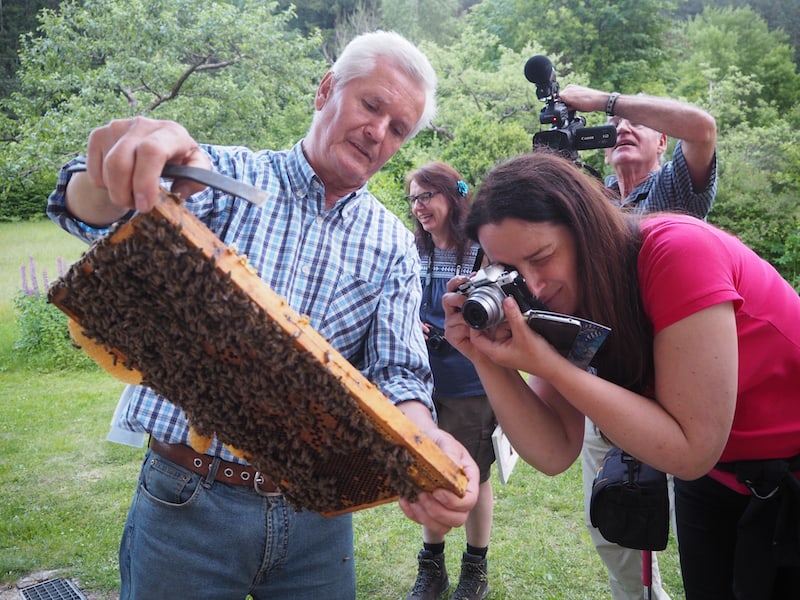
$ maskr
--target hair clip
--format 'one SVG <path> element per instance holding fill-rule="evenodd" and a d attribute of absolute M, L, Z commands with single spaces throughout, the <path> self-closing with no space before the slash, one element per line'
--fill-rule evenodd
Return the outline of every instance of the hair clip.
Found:
<path fill-rule="evenodd" d="M 457 183 L 458 192 L 459 192 L 461 196 L 466 196 L 469 190 L 468 185 L 462 180 L 458 180 Z"/>

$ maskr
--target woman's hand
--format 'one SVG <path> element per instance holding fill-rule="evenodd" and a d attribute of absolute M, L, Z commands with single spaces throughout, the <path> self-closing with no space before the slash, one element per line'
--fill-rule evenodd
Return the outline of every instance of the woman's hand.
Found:
<path fill-rule="evenodd" d="M 514 298 L 508 297 L 503 300 L 503 309 L 506 319 L 495 327 L 484 330 L 476 330 L 468 328 L 470 351 L 485 357 L 496 365 L 546 378 L 552 370 L 564 365 L 565 360 L 545 338 L 531 329 Z"/>
<path fill-rule="evenodd" d="M 445 316 L 445 336 L 448 342 L 469 360 L 476 364 L 481 361 L 486 360 L 486 356 L 476 350 L 471 342 L 471 329 L 464 320 L 461 310 L 467 296 L 455 290 L 469 279 L 463 276 L 458 276 L 451 279 L 447 285 L 448 292 L 442 296 L 442 300 Z"/>

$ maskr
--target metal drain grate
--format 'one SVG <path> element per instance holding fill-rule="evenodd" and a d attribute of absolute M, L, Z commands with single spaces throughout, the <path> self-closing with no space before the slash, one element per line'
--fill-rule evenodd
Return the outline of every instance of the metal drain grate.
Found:
<path fill-rule="evenodd" d="M 86 600 L 86 598 L 70 580 L 61 578 L 48 580 L 19 590 L 24 600 Z"/>

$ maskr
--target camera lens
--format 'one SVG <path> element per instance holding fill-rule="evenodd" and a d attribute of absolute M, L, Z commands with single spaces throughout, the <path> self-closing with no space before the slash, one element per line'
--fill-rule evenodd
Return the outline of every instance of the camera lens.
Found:
<path fill-rule="evenodd" d="M 443 335 L 438 330 L 430 334 L 426 342 L 430 354 L 442 356 L 447 354 L 451 347 L 449 343 Z"/>
<path fill-rule="evenodd" d="M 505 297 L 504 291 L 494 285 L 484 286 L 473 291 L 462 307 L 462 315 L 466 323 L 471 327 L 475 329 L 484 329 L 492 327 L 502 322 L 504 318 L 504 314 L 502 310 L 502 302 Z"/>

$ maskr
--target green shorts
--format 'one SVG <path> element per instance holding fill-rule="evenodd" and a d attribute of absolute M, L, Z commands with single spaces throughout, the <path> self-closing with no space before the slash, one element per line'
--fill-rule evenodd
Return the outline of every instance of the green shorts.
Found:
<path fill-rule="evenodd" d="M 435 398 L 434 403 L 437 411 L 439 427 L 453 435 L 465 447 L 476 462 L 480 470 L 480 482 L 482 483 L 489 479 L 491 466 L 495 460 L 495 456 L 491 437 L 497 423 L 491 406 L 486 396 L 474 396 L 459 398 Z"/>

